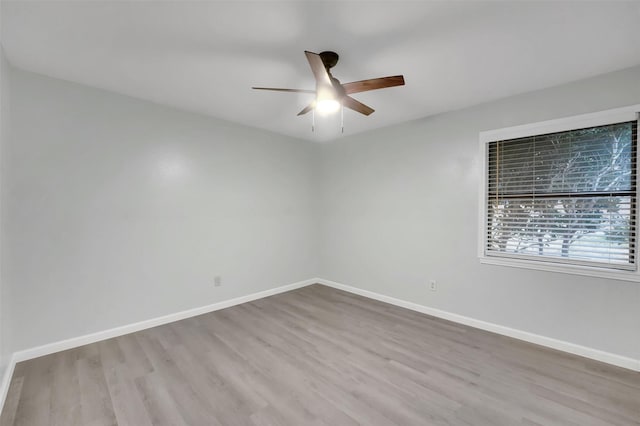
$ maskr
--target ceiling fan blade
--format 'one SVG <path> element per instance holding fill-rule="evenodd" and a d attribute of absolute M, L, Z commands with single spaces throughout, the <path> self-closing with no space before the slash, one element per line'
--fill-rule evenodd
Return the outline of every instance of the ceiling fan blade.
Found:
<path fill-rule="evenodd" d="M 365 80 L 342 84 L 342 86 L 345 90 L 346 94 L 350 94 L 379 89 L 405 85 L 404 78 L 401 74 L 396 76 L 392 76 Z"/>
<path fill-rule="evenodd" d="M 252 87 L 252 89 L 259 90 L 277 91 L 286 92 L 307 93 L 315 94 L 315 90 L 296 89 L 278 88 L 258 87 Z"/>
<path fill-rule="evenodd" d="M 317 85 L 321 86 L 332 87 L 332 83 L 322 60 L 319 54 L 307 51 L 304 52 L 310 65 L 312 71 L 314 75 Z"/>
<path fill-rule="evenodd" d="M 344 96 L 342 99 L 342 105 L 348 108 L 367 116 L 374 112 L 374 110 L 368 106 L 354 99 L 349 96 Z"/>
<path fill-rule="evenodd" d="M 307 113 L 313 109 L 315 104 L 315 101 L 314 101 L 302 110 L 296 115 L 300 116 L 303 115 Z"/>

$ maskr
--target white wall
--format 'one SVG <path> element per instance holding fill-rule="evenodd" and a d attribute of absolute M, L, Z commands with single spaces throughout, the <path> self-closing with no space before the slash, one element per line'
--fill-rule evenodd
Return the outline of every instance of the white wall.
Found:
<path fill-rule="evenodd" d="M 304 280 L 317 275 L 317 227 L 314 172 L 317 147 L 311 143 L 281 136 L 14 69 L 11 81 L 12 136 L 7 152 L 3 202 L 6 207 L 6 277 L 12 288 L 11 314 L 16 325 L 10 336 L 11 350 L 15 351 L 188 309 Z M 214 275 L 222 276 L 222 287 L 213 287 Z"/>
<path fill-rule="evenodd" d="M 343 139 L 321 146 L 17 70 L 11 69 L 11 139 L 2 138 L 2 281 L 4 302 L 2 319 L 11 317 L 15 326 L 3 342 L 5 353 L 102 330 L 283 285 L 316 276 L 463 315 L 631 357 L 640 358 L 640 286 L 634 283 L 483 265 L 476 258 L 479 165 L 477 132 L 616 107 L 640 102 L 640 68 L 628 70 Z M 425 289 L 428 279 L 437 279 L 440 289 L 434 293 Z M 222 275 L 223 287 L 212 287 L 213 275 Z"/>
<path fill-rule="evenodd" d="M 320 273 L 323 278 L 454 313 L 638 359 L 640 355 L 640 284 L 628 282 L 478 264 L 477 252 L 478 200 L 480 169 L 478 132 L 640 103 L 640 68 L 634 68 L 562 86 L 536 92 L 338 140 L 323 146 L 321 172 L 323 212 Z M 430 279 L 438 280 L 438 292 L 429 291 L 426 285 Z"/>
<path fill-rule="evenodd" d="M 4 173 L 5 163 L 4 154 L 5 148 L 8 143 L 9 127 L 9 79 L 10 67 L 5 57 L 0 41 L 0 259 L 4 252 L 3 246 L 4 228 L 4 211 L 5 206 L 2 202 L 2 196 L 4 189 Z M 0 260 L 0 382 L 2 384 L 2 379 L 8 363 L 10 355 L 9 348 L 6 342 L 10 319 L 7 314 L 8 312 L 9 296 L 3 275 L 4 271 L 1 266 L 3 262 Z M 1 394 L 2 390 L 0 388 L 0 402 L 2 399 Z"/>

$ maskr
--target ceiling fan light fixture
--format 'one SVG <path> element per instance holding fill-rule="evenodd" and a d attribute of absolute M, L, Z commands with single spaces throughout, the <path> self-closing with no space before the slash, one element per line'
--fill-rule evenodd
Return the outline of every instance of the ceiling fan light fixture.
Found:
<path fill-rule="evenodd" d="M 315 105 L 315 109 L 319 114 L 325 115 L 337 112 L 341 106 L 340 102 L 334 99 L 328 98 L 330 99 L 323 99 L 317 100 Z"/>
<path fill-rule="evenodd" d="M 334 113 L 344 108 L 350 109 L 366 116 L 373 113 L 374 109 L 358 101 L 350 96 L 351 94 L 405 85 L 404 77 L 399 75 L 363 80 L 343 84 L 331 75 L 330 69 L 337 64 L 339 57 L 337 53 L 329 51 L 324 51 L 319 54 L 308 51 L 304 51 L 316 83 L 316 90 L 293 89 L 266 87 L 253 87 L 253 89 L 286 92 L 315 93 L 316 97 L 313 101 L 299 112 L 298 116 L 304 115 L 312 111 L 323 115 Z"/>
<path fill-rule="evenodd" d="M 326 115 L 331 114 L 336 112 L 340 109 L 341 105 L 339 98 L 334 88 L 332 87 L 321 86 L 317 88 L 317 94 L 314 107 L 316 112 L 322 115 Z"/>

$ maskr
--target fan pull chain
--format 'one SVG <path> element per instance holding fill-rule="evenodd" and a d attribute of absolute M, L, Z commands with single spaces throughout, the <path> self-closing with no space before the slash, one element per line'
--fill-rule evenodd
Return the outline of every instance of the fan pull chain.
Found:
<path fill-rule="evenodd" d="M 315 108 L 313 108 L 312 111 L 312 133 L 315 132 Z"/>
<path fill-rule="evenodd" d="M 343 135 L 344 131 L 344 107 L 345 106 L 341 105 L 341 132 Z"/>

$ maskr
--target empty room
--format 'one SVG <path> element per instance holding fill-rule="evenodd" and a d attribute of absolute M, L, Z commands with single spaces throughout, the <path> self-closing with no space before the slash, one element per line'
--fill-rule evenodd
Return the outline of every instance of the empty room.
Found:
<path fill-rule="evenodd" d="M 640 1 L 200 1 L 0 0 L 0 426 L 181 426 L 348 426 L 361 425 L 432 426 L 640 426 L 640 274 L 638 252 L 638 122 L 640 114 Z"/>

